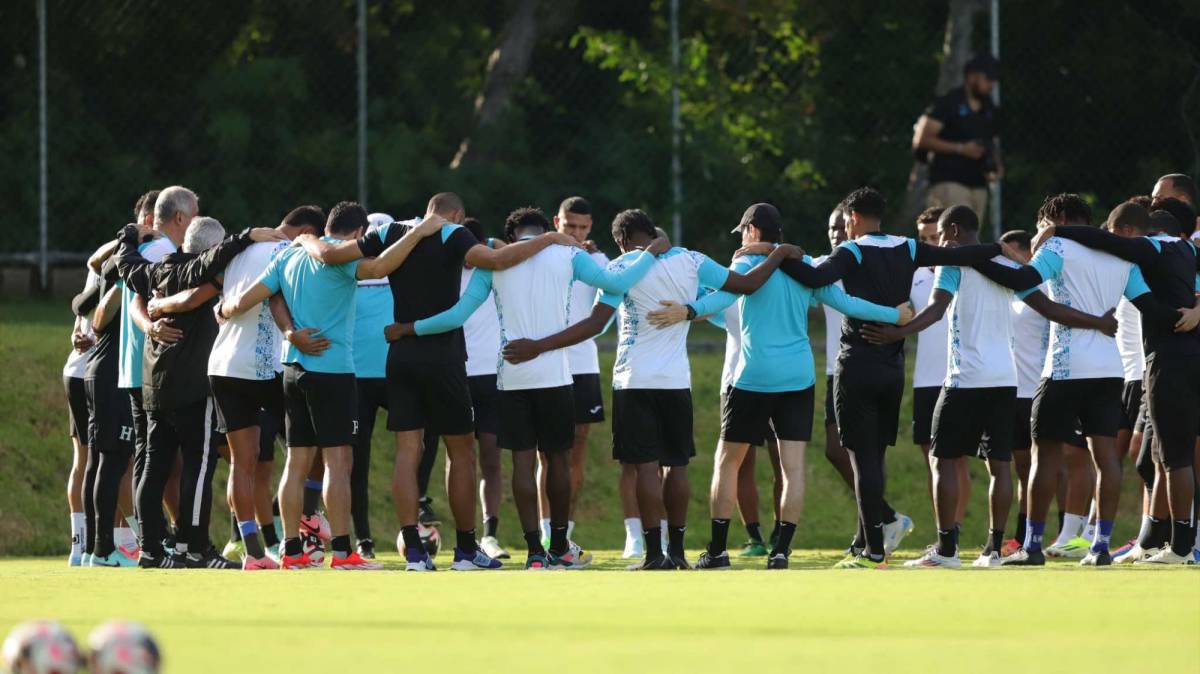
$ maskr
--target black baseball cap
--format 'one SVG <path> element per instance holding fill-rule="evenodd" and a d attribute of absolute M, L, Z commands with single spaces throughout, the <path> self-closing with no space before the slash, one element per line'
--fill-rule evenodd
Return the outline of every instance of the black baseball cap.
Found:
<path fill-rule="evenodd" d="M 766 232 L 782 232 L 782 218 L 777 208 L 768 203 L 756 203 L 746 209 L 737 227 L 733 228 L 732 233 L 739 233 L 745 225 L 753 223 L 757 228 Z"/>
<path fill-rule="evenodd" d="M 964 74 L 975 72 L 979 72 L 987 76 L 991 81 L 999 81 L 999 70 L 1000 64 L 998 60 L 989 54 L 981 53 L 968 60 L 964 65 Z"/>

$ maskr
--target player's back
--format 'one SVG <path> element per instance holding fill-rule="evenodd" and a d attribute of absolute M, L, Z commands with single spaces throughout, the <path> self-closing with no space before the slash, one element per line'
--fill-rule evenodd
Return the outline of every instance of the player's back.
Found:
<path fill-rule="evenodd" d="M 1062 269 L 1047 284 L 1051 299 L 1087 314 L 1099 316 L 1116 307 L 1125 292 L 1133 264 L 1112 255 L 1089 248 L 1074 241 L 1052 236 L 1042 246 L 1061 259 Z M 1052 323 L 1049 352 L 1043 375 L 1057 379 L 1123 377 L 1123 369 L 1115 338 L 1095 330 L 1074 329 L 1058 323 Z"/>
<path fill-rule="evenodd" d="M 954 388 L 1016 387 L 1017 383 L 1016 367 L 1012 355 L 1013 334 L 1012 325 L 1012 291 L 995 283 L 970 267 L 939 268 L 939 274 L 957 277 L 957 286 L 949 311 L 946 386 Z M 1017 266 L 1005 258 L 997 257 L 993 261 L 1012 267 Z"/>
<path fill-rule="evenodd" d="M 268 308 L 268 301 L 257 306 L 220 324 L 209 360 L 208 374 L 251 379 L 268 379 L 273 377 L 279 365 L 281 337 Z M 256 284 L 274 256 L 287 249 L 289 243 L 272 241 L 252 244 L 230 261 L 223 272 L 222 292 L 225 297 L 235 298 Z"/>
<path fill-rule="evenodd" d="M 813 301 L 813 291 L 782 273 L 773 273 L 757 292 L 741 297 L 741 356 L 734 379 L 737 387 L 745 390 L 767 392 L 801 390 L 813 385 L 813 359 L 808 334 L 808 310 Z M 734 270 L 745 274 L 767 258 L 754 255 L 735 259 Z M 804 262 L 811 265 L 811 259 L 806 256 Z"/>
<path fill-rule="evenodd" d="M 915 241 L 906 237 L 895 236 L 876 232 L 839 244 L 851 251 L 859 261 L 859 265 L 842 278 L 845 293 L 884 306 L 896 306 L 908 301 L 914 272 L 917 268 L 915 264 Z M 848 318 L 842 322 L 840 363 L 849 357 L 870 359 L 883 362 L 892 361 L 903 357 L 903 340 L 880 346 L 868 343 L 860 333 L 864 321 Z"/>
<path fill-rule="evenodd" d="M 278 265 L 279 288 L 288 306 L 296 329 L 317 328 L 322 336 L 330 340 L 329 349 L 317 356 L 310 356 L 302 353 L 288 342 L 284 347 L 283 362 L 298 363 L 308 370 L 331 373 L 354 373 L 352 343 L 355 318 L 356 262 L 338 265 L 325 265 L 311 257 L 300 246 L 293 246 L 280 253 L 265 274 L 272 274 L 274 266 Z M 327 241 L 337 241 L 325 236 Z"/>
<path fill-rule="evenodd" d="M 467 356 L 466 368 L 468 376 L 492 375 L 496 374 L 500 350 L 500 328 L 494 298 L 489 296 L 471 315 L 462 326 L 466 346 Z M 463 269 L 461 279 L 460 294 L 465 292 L 475 269 Z"/>
<path fill-rule="evenodd" d="M 514 267 L 493 273 L 492 285 L 496 310 L 500 325 L 501 346 L 516 339 L 538 339 L 560 332 L 569 325 L 569 303 L 574 272 L 571 259 L 582 252 L 578 249 L 554 244 L 546 248 Z M 543 353 L 531 361 L 515 365 L 498 360 L 498 387 L 502 390 L 557 387 L 571 384 L 566 348 Z"/>

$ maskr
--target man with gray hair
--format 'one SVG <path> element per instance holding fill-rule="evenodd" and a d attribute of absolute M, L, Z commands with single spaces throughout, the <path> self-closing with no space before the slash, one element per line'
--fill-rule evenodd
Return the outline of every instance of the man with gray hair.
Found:
<path fill-rule="evenodd" d="M 144 534 L 140 565 L 144 568 L 179 568 L 180 563 L 163 552 L 161 542 L 165 529 L 159 503 L 178 448 L 183 455 L 178 536 L 187 546 L 186 566 L 193 568 L 240 568 L 237 564 L 221 557 L 208 539 L 208 522 L 211 505 L 211 482 L 216 456 L 212 438 L 213 403 L 208 394 L 206 365 L 218 330 L 212 310 L 213 298 L 190 311 L 173 315 L 174 324 L 181 333 L 177 341 L 166 343 L 151 339 L 144 350 L 142 397 L 148 421 L 146 467 L 138 492 L 138 512 Z M 128 289 L 147 297 L 156 292 L 167 296 L 208 282 L 251 243 L 284 238 L 282 234 L 267 228 L 249 230 L 216 245 L 224 235 L 224 229 L 216 219 L 195 217 L 181 234 L 184 251 L 170 253 L 159 263 L 150 263 L 138 251 L 137 227 L 127 226 L 120 234 L 117 268 Z M 194 194 L 169 188 L 161 193 L 155 207 L 156 221 L 174 229 L 182 213 L 195 211 Z"/>

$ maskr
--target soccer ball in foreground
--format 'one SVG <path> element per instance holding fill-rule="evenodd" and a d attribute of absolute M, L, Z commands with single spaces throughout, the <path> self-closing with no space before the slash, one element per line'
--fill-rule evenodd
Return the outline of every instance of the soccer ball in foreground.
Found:
<path fill-rule="evenodd" d="M 160 651 L 152 635 L 140 623 L 113 621 L 97 627 L 90 635 L 89 642 L 91 650 L 89 658 L 89 671 L 93 674 L 155 674 L 159 671 L 161 663 Z"/>
<path fill-rule="evenodd" d="M 428 526 L 418 523 L 417 527 L 419 535 L 426 552 L 430 558 L 435 558 L 440 549 L 441 541 L 439 531 L 437 527 Z M 406 548 L 401 531 L 396 538 L 397 547 L 401 555 L 405 554 Z"/>
<path fill-rule="evenodd" d="M 82 657 L 74 638 L 58 623 L 46 620 L 40 620 L 20 624 L 12 630 L 3 644 L 3 663 L 6 670 L 18 674 L 76 674 L 82 665 Z"/>

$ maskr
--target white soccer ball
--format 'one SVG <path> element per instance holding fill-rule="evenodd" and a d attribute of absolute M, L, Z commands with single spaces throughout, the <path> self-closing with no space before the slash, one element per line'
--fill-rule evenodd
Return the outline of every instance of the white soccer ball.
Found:
<path fill-rule="evenodd" d="M 22 623 L 12 630 L 3 644 L 3 662 L 6 669 L 14 674 L 73 674 L 79 671 L 83 663 L 82 656 L 74 639 L 68 631 L 56 622 L 45 620 Z"/>
<path fill-rule="evenodd" d="M 435 527 L 428 526 L 418 523 L 417 525 L 418 533 L 426 552 L 430 558 L 434 558 L 440 550 L 441 539 L 439 530 Z M 403 556 L 406 552 L 406 548 L 403 537 L 402 532 L 397 535 L 396 542 L 398 551 Z"/>
<path fill-rule="evenodd" d="M 89 671 L 93 674 L 155 674 L 160 671 L 161 661 L 160 651 L 153 637 L 141 623 L 114 621 L 98 626 L 90 635 L 89 642 L 91 650 L 89 658 Z"/>

